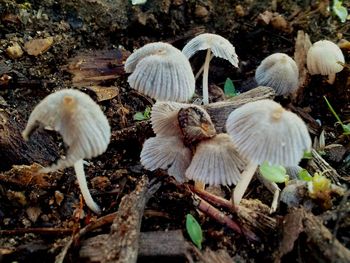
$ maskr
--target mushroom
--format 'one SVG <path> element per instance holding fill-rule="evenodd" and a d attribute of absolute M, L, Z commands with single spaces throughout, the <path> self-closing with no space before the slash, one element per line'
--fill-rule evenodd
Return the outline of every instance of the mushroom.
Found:
<path fill-rule="evenodd" d="M 292 58 L 287 55 L 283 53 L 274 53 L 263 60 L 256 70 L 255 74 L 255 78 L 258 85 L 264 86 L 268 86 L 274 89 L 277 95 L 286 95 L 294 92 L 298 88 L 298 84 L 299 72 L 296 63 Z"/>
<path fill-rule="evenodd" d="M 147 44 L 139 49 L 129 56 L 125 63 L 125 71 L 128 73 L 132 73 L 128 78 L 128 82 L 132 88 L 137 90 L 157 100 L 167 101 L 168 100 L 182 102 L 188 101 L 193 96 L 195 87 L 195 81 L 191 66 L 188 60 L 181 51 L 169 44 L 160 42 L 156 42 L 154 43 Z"/>
<path fill-rule="evenodd" d="M 224 133 L 217 135 L 210 139 L 199 142 L 197 146 L 191 163 L 187 169 L 185 174 L 187 178 L 207 184 L 212 185 L 229 185 L 236 184 L 240 180 L 241 172 L 245 165 L 245 163 L 236 150 L 229 135 Z"/>
<path fill-rule="evenodd" d="M 83 159 L 95 157 L 105 152 L 109 143 L 111 134 L 110 127 L 107 119 L 97 104 L 87 95 L 81 91 L 69 89 L 64 89 L 49 95 L 38 104 L 30 115 L 28 122 L 22 134 L 24 139 L 28 140 L 31 134 L 40 124 L 56 131 L 60 133 L 65 144 L 69 147 L 65 159 L 59 159 L 56 164 L 49 167 L 43 168 L 42 172 L 51 172 L 68 167 L 73 166 L 78 179 L 78 183 L 87 206 L 96 213 L 100 213 L 100 208 L 93 200 L 88 189 L 83 166 Z"/>
<path fill-rule="evenodd" d="M 203 104 L 209 104 L 208 81 L 209 63 L 211 59 L 211 52 L 217 57 L 219 57 L 228 60 L 233 66 L 238 67 L 238 58 L 235 49 L 231 43 L 226 39 L 216 34 L 205 33 L 197 36 L 188 42 L 185 46 L 182 51 L 188 59 L 194 55 L 197 51 L 202 50 L 207 50 L 206 57 L 204 64 L 203 77 Z"/>
<path fill-rule="evenodd" d="M 226 123 L 226 128 L 228 133 L 232 138 L 233 142 L 236 146 L 239 153 L 244 157 L 248 159 L 249 163 L 242 174 L 242 178 L 235 187 L 233 194 L 233 200 L 236 205 L 239 204 L 246 189 L 259 164 L 261 164 L 266 161 L 273 165 L 293 166 L 297 165 L 303 156 L 304 151 L 311 149 L 311 140 L 306 126 L 302 119 L 295 114 L 286 110 L 279 104 L 271 100 L 262 100 L 248 103 L 233 111 L 229 116 Z"/>
<path fill-rule="evenodd" d="M 345 63 L 344 56 L 340 48 L 334 43 L 330 41 L 326 40 L 322 40 L 314 43 L 308 51 L 307 56 L 307 66 L 308 70 L 311 75 L 319 74 L 328 76 L 328 81 L 331 85 L 335 79 L 335 74 L 339 72 L 343 69 L 343 66 L 337 62 Z"/>

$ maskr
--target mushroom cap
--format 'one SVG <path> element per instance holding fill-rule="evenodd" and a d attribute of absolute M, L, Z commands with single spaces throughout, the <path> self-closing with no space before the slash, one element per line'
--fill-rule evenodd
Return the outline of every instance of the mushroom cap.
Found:
<path fill-rule="evenodd" d="M 228 185 L 237 184 L 241 176 L 241 172 L 244 168 L 246 164 L 244 160 L 239 155 L 229 135 L 225 134 L 219 134 L 212 138 L 199 143 L 190 165 L 186 171 L 186 177 L 193 180 L 202 182 L 211 185 Z"/>
<path fill-rule="evenodd" d="M 278 95 L 286 95 L 293 92 L 297 89 L 298 85 L 299 72 L 295 61 L 289 56 L 283 53 L 274 53 L 263 60 L 256 70 L 255 74 L 255 78 L 258 84 L 262 86 L 268 86 L 274 89 Z"/>
<path fill-rule="evenodd" d="M 151 121 L 153 130 L 156 135 L 167 136 L 178 136 L 182 133 L 179 126 L 178 117 L 178 113 L 180 109 L 186 107 L 188 107 L 192 104 L 185 104 L 183 103 L 158 101 L 152 106 L 151 115 Z"/>
<path fill-rule="evenodd" d="M 44 169 L 46 172 L 53 171 L 74 165 L 75 162 L 81 159 L 90 158 L 100 155 L 106 150 L 110 140 L 111 133 L 109 124 L 107 119 L 98 105 L 86 94 L 80 91 L 71 89 L 64 89 L 51 94 L 42 100 L 34 109 L 30 115 L 27 125 L 22 134 L 27 141 L 32 131 L 41 124 L 54 130 L 60 133 L 65 144 L 69 147 L 65 159 L 61 159 L 55 164 L 50 167 Z"/>
<path fill-rule="evenodd" d="M 273 165 L 296 166 L 302 158 L 304 151 L 311 149 L 311 140 L 306 126 L 302 119 L 295 114 L 286 110 L 279 104 L 271 100 L 259 100 L 261 101 L 251 102 L 246 104 L 233 111 L 229 116 L 226 123 L 226 128 L 228 133 L 232 138 L 233 142 L 236 146 L 239 153 L 246 158 L 257 164 L 261 164 L 266 161 Z"/>
<path fill-rule="evenodd" d="M 177 181 L 181 182 L 185 182 L 185 172 L 191 161 L 192 157 L 192 153 L 190 149 L 185 146 L 180 138 L 176 136 L 169 136 L 165 137 L 161 136 L 158 136 L 147 139 L 144 144 L 140 155 L 141 163 L 147 170 L 153 171 L 157 169 L 163 169 L 168 170 L 168 174 L 174 177 Z"/>
<path fill-rule="evenodd" d="M 344 56 L 340 48 L 334 43 L 330 41 L 326 40 L 322 40 L 314 43 L 308 51 L 307 56 L 307 66 L 308 70 L 311 75 L 319 74 L 324 75 L 329 75 L 334 74 L 340 72 L 343 68 L 343 66 L 337 63 L 339 61 L 343 63 L 345 62 Z"/>
<path fill-rule="evenodd" d="M 194 55 L 197 51 L 211 49 L 214 56 L 228 60 L 233 66 L 238 67 L 238 62 L 239 62 L 237 54 L 236 54 L 234 46 L 225 38 L 219 35 L 215 34 L 208 33 L 204 33 L 197 36 L 188 42 L 185 46 L 182 51 L 188 59 Z"/>
<path fill-rule="evenodd" d="M 188 101 L 194 93 L 195 85 L 195 80 L 190 63 L 181 51 L 169 44 L 160 42 L 147 44 L 139 49 L 129 56 L 125 63 L 125 71 L 128 73 L 132 73 L 128 78 L 128 82 L 131 87 L 157 100 L 169 101 Z"/>

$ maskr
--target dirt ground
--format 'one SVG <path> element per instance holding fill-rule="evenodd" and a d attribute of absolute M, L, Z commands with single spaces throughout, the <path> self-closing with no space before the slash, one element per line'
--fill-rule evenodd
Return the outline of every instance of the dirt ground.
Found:
<path fill-rule="evenodd" d="M 283 52 L 293 57 L 298 34 L 301 30 L 309 35 L 311 42 L 327 39 L 340 44 L 345 57 L 345 62 L 349 62 L 350 21 L 343 23 L 328 9 L 332 1 L 305 1 L 165 0 L 148 0 L 145 4 L 134 6 L 131 1 L 93 0 L 22 1 L 0 0 L 0 224 L 0 262 L 135 262 L 131 260 L 121 261 L 103 258 L 103 240 L 114 236 L 110 227 L 117 211 L 122 210 L 121 200 L 126 196 L 133 198 L 132 194 L 145 174 L 150 182 L 160 184 L 160 188 L 151 196 L 141 198 L 146 204 L 140 208 L 141 233 L 159 231 L 159 237 L 152 237 L 148 243 L 138 239 L 140 249 L 138 262 L 267 262 L 350 262 L 350 205 L 347 191 L 329 196 L 330 205 L 307 198 L 296 208 L 289 208 L 282 202 L 276 213 L 255 212 L 253 203 L 259 200 L 265 204 L 264 209 L 270 205 L 273 195 L 256 179 L 251 183 L 245 198 L 256 201 L 246 204 L 258 221 L 267 218 L 274 224 L 263 230 L 252 223 L 249 228 L 260 238 L 256 242 L 236 232 L 226 224 L 199 211 L 189 186 L 177 183 L 163 171 L 147 172 L 140 163 L 139 156 L 145 139 L 154 136 L 149 121 L 134 121 L 133 116 L 151 106 L 155 101 L 129 87 L 123 65 L 126 58 L 136 49 L 147 43 L 158 41 L 168 42 L 180 49 L 193 37 L 204 32 L 216 33 L 228 39 L 235 47 L 240 61 L 238 70 L 223 60 L 214 58 L 210 65 L 209 82 L 223 89 L 226 78 L 232 79 L 237 90 L 242 93 L 255 87 L 254 80 L 255 69 L 265 57 L 276 52 Z M 29 142 L 24 142 L 21 135 L 30 113 L 38 102 L 50 93 L 65 88 L 77 88 L 90 95 L 101 107 L 108 119 L 112 129 L 111 143 L 103 155 L 88 161 L 85 169 L 92 195 L 102 209 L 102 214 L 97 216 L 83 205 L 73 168 L 47 175 L 35 173 L 37 166 L 23 167 L 35 163 L 45 166 L 57 160 L 65 151 L 61 136 L 51 131 L 36 131 Z M 301 165 L 311 171 L 327 171 L 333 183 L 345 189 L 349 188 L 350 156 L 350 143 L 328 108 L 322 96 L 327 97 L 345 124 L 350 120 L 350 90 L 349 65 L 337 75 L 334 84 L 328 84 L 324 77 L 307 75 L 297 98 L 275 98 L 301 116 L 308 126 L 313 140 L 324 130 L 326 146 L 321 149 L 327 165 L 318 160 L 303 160 Z M 186 231 L 185 218 L 189 213 L 195 216 L 202 227 L 204 239 L 202 251 L 194 247 Z M 190 61 L 194 72 L 198 71 L 204 60 L 205 52 L 195 55 Z M 221 207 L 221 212 L 244 227 L 250 224 Z M 163 234 L 175 245 L 172 250 L 161 251 Z M 230 189 L 224 186 L 219 194 L 226 199 L 230 199 Z M 101 249 L 101 257 L 93 255 L 91 244 Z M 134 243 L 119 240 L 123 250 Z M 199 77 L 197 88 L 200 95 L 201 82 Z M 17 45 L 16 53 L 7 49 Z M 348 2 L 344 1 L 345 6 L 350 7 Z"/>

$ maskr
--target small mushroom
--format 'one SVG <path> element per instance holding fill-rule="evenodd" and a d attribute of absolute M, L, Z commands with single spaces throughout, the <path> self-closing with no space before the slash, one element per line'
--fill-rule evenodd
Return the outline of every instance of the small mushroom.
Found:
<path fill-rule="evenodd" d="M 208 81 L 209 63 L 211 59 L 211 53 L 218 57 L 228 60 L 233 66 L 238 67 L 238 58 L 235 49 L 231 43 L 226 39 L 216 34 L 205 33 L 197 36 L 188 42 L 185 46 L 182 51 L 188 59 L 194 55 L 197 51 L 202 50 L 207 50 L 206 58 L 204 63 L 203 80 L 203 103 L 208 105 L 209 101 L 208 86 Z"/>
<path fill-rule="evenodd" d="M 256 70 L 255 74 L 255 78 L 258 85 L 264 86 L 268 86 L 274 89 L 277 95 L 286 95 L 294 92 L 298 88 L 298 84 L 299 72 L 296 63 L 292 58 L 287 55 L 283 53 L 274 53 L 263 60 Z"/>
<path fill-rule="evenodd" d="M 273 165 L 296 166 L 302 158 L 304 151 L 311 149 L 311 140 L 306 126 L 302 119 L 295 114 L 286 110 L 279 104 L 271 100 L 262 100 L 248 103 L 233 111 L 229 116 L 227 120 L 226 126 L 228 134 L 232 137 L 233 142 L 236 146 L 238 151 L 241 155 L 250 161 L 242 175 L 242 180 L 237 184 L 233 194 L 233 200 L 236 205 L 239 204 L 246 189 L 258 165 L 266 161 Z"/>
<path fill-rule="evenodd" d="M 191 66 L 188 60 L 181 51 L 169 44 L 160 42 L 147 44 L 139 49 L 129 56 L 125 63 L 125 71 L 128 73 L 132 73 L 128 78 L 128 82 L 132 88 L 137 90 L 157 100 L 183 102 L 187 101 L 193 96 L 195 87 L 195 81 Z"/>
<path fill-rule="evenodd" d="M 339 72 L 343 69 L 343 66 L 337 62 L 345 63 L 344 56 L 340 48 L 334 43 L 330 41 L 326 40 L 322 40 L 314 43 L 308 51 L 307 56 L 307 66 L 308 70 L 311 75 L 319 74 L 328 76 L 328 81 L 330 84 L 334 83 L 335 78 L 335 74 Z"/>
<path fill-rule="evenodd" d="M 78 183 L 87 206 L 96 213 L 100 213 L 100 209 L 92 198 L 88 189 L 83 166 L 83 159 L 95 157 L 105 152 L 109 143 L 111 134 L 108 121 L 98 105 L 86 94 L 77 90 L 65 89 L 51 94 L 42 100 L 34 109 L 30 116 L 26 127 L 22 134 L 24 139 L 28 140 L 31 134 L 40 124 L 60 133 L 65 144 L 69 147 L 65 159 L 61 159 L 55 164 L 42 170 L 42 172 L 51 172 L 68 167 L 73 166 L 77 175 Z"/>
<path fill-rule="evenodd" d="M 242 171 L 246 164 L 240 156 L 235 148 L 229 135 L 222 133 L 210 139 L 202 141 L 197 146 L 192 160 L 190 165 L 186 171 L 186 177 L 193 180 L 203 182 L 201 183 L 212 185 L 229 185 L 236 184 L 240 179 Z"/>

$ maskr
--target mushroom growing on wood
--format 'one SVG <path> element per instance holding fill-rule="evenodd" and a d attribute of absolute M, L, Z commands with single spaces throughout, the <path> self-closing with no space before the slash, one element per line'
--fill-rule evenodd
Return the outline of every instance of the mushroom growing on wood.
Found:
<path fill-rule="evenodd" d="M 128 77 L 128 81 L 131 87 L 157 100 L 183 102 L 187 101 L 193 96 L 195 87 L 195 81 L 191 66 L 188 60 L 181 51 L 169 44 L 160 42 L 147 44 L 139 49 L 129 56 L 125 63 L 125 71 L 132 74 Z"/>
<path fill-rule="evenodd" d="M 83 159 L 95 157 L 105 152 L 109 143 L 111 134 L 110 127 L 107 119 L 97 104 L 86 94 L 77 90 L 65 89 L 51 94 L 42 100 L 34 109 L 30 116 L 26 127 L 22 134 L 25 140 L 29 139 L 31 133 L 40 125 L 42 125 L 58 132 L 62 137 L 65 144 L 69 147 L 65 159 L 61 159 L 55 164 L 42 170 L 44 172 L 51 172 L 68 167 L 73 166 L 77 175 L 78 183 L 87 206 L 96 213 L 100 213 L 100 208 L 93 200 L 88 189 L 83 166 Z"/>
<path fill-rule="evenodd" d="M 340 72 L 343 68 L 343 66 L 337 62 L 345 63 L 344 56 L 340 48 L 334 43 L 330 41 L 326 40 L 322 40 L 314 43 L 308 51 L 307 56 L 307 66 L 308 70 L 311 75 L 319 74 L 328 76 L 328 81 L 331 85 L 334 82 L 336 73 Z"/>
<path fill-rule="evenodd" d="M 274 53 L 263 60 L 256 70 L 255 74 L 255 78 L 258 85 L 271 87 L 275 90 L 277 95 L 286 95 L 294 92 L 298 88 L 298 84 L 299 72 L 296 63 L 292 58 L 287 55 L 283 53 Z"/>
<path fill-rule="evenodd" d="M 259 164 L 261 164 L 266 161 L 273 165 L 296 166 L 302 158 L 304 151 L 311 149 L 311 140 L 306 126 L 302 119 L 295 114 L 286 110 L 279 104 L 271 100 L 263 100 L 249 103 L 248 103 L 233 111 L 229 116 L 227 120 L 226 126 L 228 134 L 232 137 L 233 142 L 236 146 L 239 153 L 244 157 L 248 159 L 249 163 L 242 174 L 242 178 L 236 186 L 233 195 L 233 200 L 236 205 L 239 204 L 246 189 Z"/>
<path fill-rule="evenodd" d="M 188 42 L 185 46 L 182 51 L 185 55 L 188 58 L 192 57 L 197 51 L 202 50 L 207 50 L 206 58 L 204 63 L 203 78 L 203 103 L 208 105 L 209 101 L 208 86 L 208 81 L 209 63 L 211 59 L 211 52 L 217 57 L 219 57 L 228 60 L 233 66 L 238 67 L 238 58 L 235 49 L 231 43 L 226 39 L 221 36 L 214 34 L 206 33 L 197 36 Z"/>

